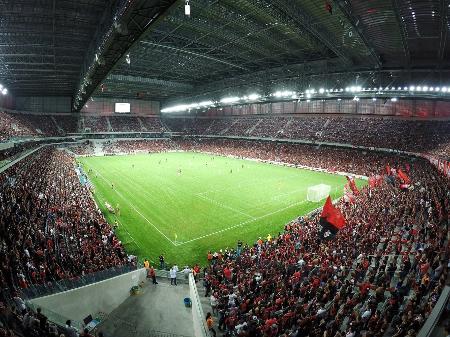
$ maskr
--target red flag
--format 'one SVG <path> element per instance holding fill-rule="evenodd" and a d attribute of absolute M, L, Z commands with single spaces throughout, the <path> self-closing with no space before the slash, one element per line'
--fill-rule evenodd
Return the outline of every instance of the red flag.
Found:
<path fill-rule="evenodd" d="M 322 210 L 321 216 L 319 217 L 326 218 L 327 218 L 332 211 L 334 207 L 332 203 L 331 198 L 332 197 L 328 196 Z"/>
<path fill-rule="evenodd" d="M 355 195 L 359 194 L 359 191 L 356 185 L 355 181 L 353 177 L 346 176 L 347 179 L 349 183 L 350 187 L 352 191 Z"/>
<path fill-rule="evenodd" d="M 398 169 L 398 175 L 401 180 L 406 184 L 410 184 L 411 181 L 409 177 L 400 169 Z"/>
<path fill-rule="evenodd" d="M 338 229 L 342 229 L 345 225 L 346 221 L 340 210 L 333 205 L 330 196 L 328 196 L 322 211 L 321 218 L 324 218 L 329 223 L 333 226 Z"/>

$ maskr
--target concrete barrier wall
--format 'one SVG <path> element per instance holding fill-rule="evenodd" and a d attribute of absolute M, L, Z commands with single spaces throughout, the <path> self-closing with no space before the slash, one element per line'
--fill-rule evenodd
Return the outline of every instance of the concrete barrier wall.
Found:
<path fill-rule="evenodd" d="M 120 305 L 124 300 L 130 296 L 130 289 L 146 279 L 146 270 L 144 268 L 96 283 L 75 289 L 31 300 L 30 302 L 35 306 L 57 313 L 62 316 L 74 320 L 81 321 L 90 314 L 94 315 L 100 312 L 108 314 Z M 55 322 L 63 324 L 65 322 Z"/>
<path fill-rule="evenodd" d="M 189 278 L 190 296 L 192 303 L 192 310 L 194 329 L 194 333 L 195 337 L 208 337 L 210 336 L 206 325 L 204 313 L 202 307 L 196 285 L 193 275 L 189 273 Z"/>

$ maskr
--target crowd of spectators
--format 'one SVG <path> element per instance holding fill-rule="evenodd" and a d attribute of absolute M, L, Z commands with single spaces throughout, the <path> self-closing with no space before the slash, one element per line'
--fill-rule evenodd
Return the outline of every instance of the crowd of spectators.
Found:
<path fill-rule="evenodd" d="M 34 285 L 50 285 L 54 281 L 65 279 L 75 280 L 83 275 L 110 268 L 127 264 L 128 260 L 121 244 L 97 207 L 87 188 L 81 184 L 76 172 L 74 159 L 65 151 L 47 147 L 37 151 L 0 174 L 0 287 L 12 291 L 19 291 Z"/>
<path fill-rule="evenodd" d="M 70 151 L 77 155 L 84 156 L 89 156 L 94 154 L 94 146 L 92 142 L 90 141 L 85 141 L 81 144 L 75 145 L 73 145 L 67 148 L 70 150 Z"/>
<path fill-rule="evenodd" d="M 135 116 L 110 116 L 109 119 L 112 129 L 113 132 L 135 132 L 142 131 L 142 127 L 141 123 L 137 117 Z"/>
<path fill-rule="evenodd" d="M 78 117 L 74 115 L 42 114 L 12 113 L 0 112 L 0 141 L 6 141 L 17 138 L 48 137 L 62 136 L 68 133 L 76 133 L 78 126 Z"/>
<path fill-rule="evenodd" d="M 206 280 L 211 296 L 212 311 L 218 314 L 218 327 L 229 336 L 315 336 L 319 337 L 330 336 L 397 336 L 415 336 L 431 312 L 447 280 L 450 249 L 448 242 L 449 230 L 450 198 L 449 182 L 423 159 L 408 163 L 414 188 L 401 192 L 397 178 L 394 182 L 387 180 L 377 188 L 361 190 L 354 203 L 345 203 L 342 199 L 338 204 L 347 220 L 346 226 L 333 240 L 321 241 L 318 234 L 318 215 L 300 218 L 285 226 L 284 230 L 275 237 L 268 240 L 259 239 L 255 243 L 221 254 L 208 268 Z M 380 169 L 369 162 L 365 164 L 374 169 Z"/>
<path fill-rule="evenodd" d="M 319 142 L 329 142 L 342 143 L 361 146 L 395 149 L 414 152 L 428 152 L 437 154 L 445 158 L 450 158 L 449 146 L 450 142 L 450 121 L 432 121 L 404 119 L 394 119 L 374 117 L 346 117 L 324 116 L 302 116 L 295 117 L 272 116 L 268 117 L 229 117 L 204 119 L 206 118 L 169 118 L 165 120 L 169 127 L 174 131 L 200 135 L 214 135 L 243 136 L 269 138 L 296 139 Z"/>
<path fill-rule="evenodd" d="M 5 141 L 14 138 L 27 137 L 36 136 L 37 134 L 36 130 L 27 123 L 23 124 L 21 120 L 16 118 L 15 115 L 6 113 L 0 111 L 0 141 Z"/>
<path fill-rule="evenodd" d="M 177 149 L 177 143 L 172 141 L 168 139 L 162 140 L 124 140 L 112 141 L 106 142 L 102 144 L 102 151 L 107 154 L 132 153 L 143 152 L 149 153 L 160 152 Z"/>
<path fill-rule="evenodd" d="M 156 116 L 157 117 L 139 117 L 140 121 L 141 120 L 144 127 L 144 131 L 151 132 L 164 132 L 165 129 L 161 122 L 160 118 Z"/>
<path fill-rule="evenodd" d="M 76 133 L 78 129 L 78 125 L 79 117 L 76 115 L 66 115 L 60 114 L 62 115 L 53 115 L 54 118 L 61 134 L 61 130 L 63 134 L 72 133 Z"/>
<path fill-rule="evenodd" d="M 27 124 L 32 126 L 40 136 L 57 136 L 61 135 L 60 130 L 56 124 L 55 120 L 52 117 L 52 115 L 38 114 L 16 114 L 15 117 L 23 123 L 21 124 L 27 125 Z"/>
<path fill-rule="evenodd" d="M 444 159 L 450 159 L 450 121 L 442 121 L 384 118 L 379 117 L 329 116 L 306 115 L 292 116 L 230 116 L 218 118 L 163 118 L 163 124 L 159 116 L 151 117 L 126 115 L 122 116 L 114 115 L 108 116 L 84 115 L 80 124 L 84 131 L 97 132 L 163 132 L 167 127 L 170 131 L 196 135 L 215 135 L 289 139 L 295 139 L 318 142 L 332 142 L 349 144 L 361 146 L 387 148 L 415 152 L 426 152 L 440 157 Z M 0 113 L 0 142 L 14 137 L 37 136 L 58 136 L 78 131 L 78 117 L 73 115 L 45 115 L 10 113 Z"/>
<path fill-rule="evenodd" d="M 107 132 L 112 130 L 109 127 L 108 121 L 108 117 L 104 116 L 86 116 L 82 117 L 82 126 L 84 127 L 83 131 L 96 132 Z"/>

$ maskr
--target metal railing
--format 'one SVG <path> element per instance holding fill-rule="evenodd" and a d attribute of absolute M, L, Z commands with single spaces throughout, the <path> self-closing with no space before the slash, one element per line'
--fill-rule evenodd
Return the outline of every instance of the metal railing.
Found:
<path fill-rule="evenodd" d="M 81 276 L 74 279 L 68 279 L 52 282 L 47 282 L 46 284 L 32 285 L 25 289 L 21 289 L 21 298 L 28 300 L 39 297 L 50 295 L 57 293 L 62 292 L 81 287 L 95 283 L 136 270 L 142 266 L 138 262 L 138 266 L 128 265 L 115 267 L 101 271 Z"/>

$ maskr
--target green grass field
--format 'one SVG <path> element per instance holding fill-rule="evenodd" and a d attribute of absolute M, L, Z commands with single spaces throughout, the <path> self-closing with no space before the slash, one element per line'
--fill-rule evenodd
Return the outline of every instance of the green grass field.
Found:
<path fill-rule="evenodd" d="M 332 186 L 332 198 L 342 196 L 346 178 L 342 176 L 245 160 L 235 159 L 198 153 L 158 153 L 136 155 L 78 158 L 86 173 L 92 169 L 89 177 L 95 187 L 95 200 L 111 224 L 117 219 L 105 209 L 105 201 L 120 208 L 118 236 L 125 246 L 128 253 L 157 262 L 159 254 L 164 253 L 167 262 L 181 265 L 206 262 L 206 251 L 235 246 L 238 238 L 251 244 L 260 236 L 275 235 L 283 228 L 285 223 L 322 205 L 307 201 L 307 187 L 323 183 Z M 356 182 L 360 186 L 365 183 L 360 180 Z"/>

